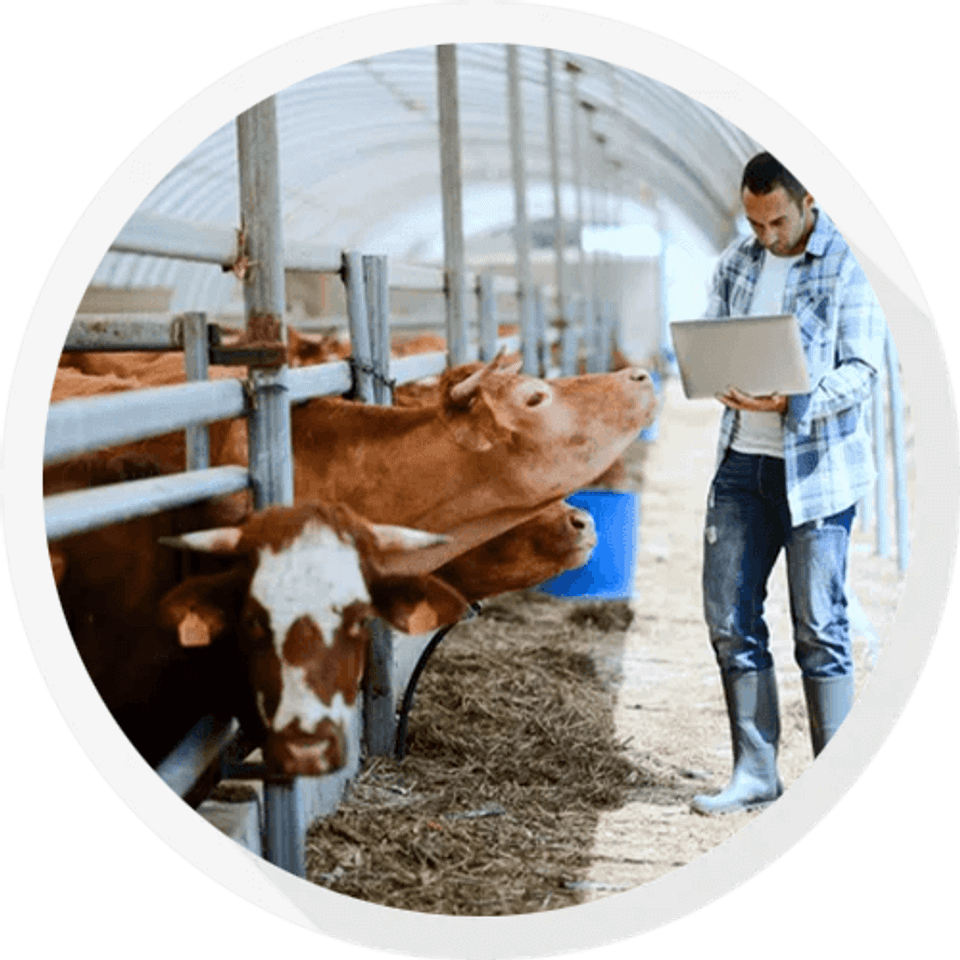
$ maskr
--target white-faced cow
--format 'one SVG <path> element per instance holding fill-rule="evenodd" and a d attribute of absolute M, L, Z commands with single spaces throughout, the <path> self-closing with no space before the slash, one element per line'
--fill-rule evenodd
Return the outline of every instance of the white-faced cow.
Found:
<path fill-rule="evenodd" d="M 189 578 L 160 601 L 160 622 L 178 633 L 182 646 L 204 646 L 224 634 L 235 633 L 245 662 L 259 716 L 265 728 L 264 757 L 271 771 L 291 775 L 319 775 L 338 769 L 347 761 L 345 747 L 349 716 L 356 708 L 369 637 L 368 620 L 377 615 L 400 629 L 429 630 L 458 620 L 468 608 L 464 596 L 433 575 L 417 554 L 447 539 L 443 536 L 392 526 L 369 524 L 346 508 L 313 503 L 290 508 L 276 507 L 257 513 L 241 526 L 203 531 L 165 540 L 167 544 L 230 558 L 232 567 L 224 573 Z"/>

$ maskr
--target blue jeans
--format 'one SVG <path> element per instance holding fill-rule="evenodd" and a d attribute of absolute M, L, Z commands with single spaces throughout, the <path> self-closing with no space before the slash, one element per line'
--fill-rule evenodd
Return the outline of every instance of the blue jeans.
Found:
<path fill-rule="evenodd" d="M 805 677 L 833 677 L 853 673 L 845 584 L 850 532 L 855 506 L 833 516 L 791 527 L 782 458 L 745 454 L 729 450 L 711 484 L 705 523 L 703 576 L 704 611 L 711 641 L 721 672 L 732 674 L 766 669 L 774 665 L 768 648 L 769 632 L 763 617 L 768 578 L 781 549 L 785 549 L 796 661 Z"/>

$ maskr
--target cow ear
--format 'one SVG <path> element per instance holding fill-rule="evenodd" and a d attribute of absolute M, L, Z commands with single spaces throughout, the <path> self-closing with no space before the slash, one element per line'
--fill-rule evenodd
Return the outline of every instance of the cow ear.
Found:
<path fill-rule="evenodd" d="M 465 409 L 450 404 L 444 411 L 445 421 L 458 445 L 475 452 L 487 452 L 496 446 L 508 443 L 512 437 L 512 432 L 498 415 L 496 409 L 483 389 L 479 389 L 473 396 L 469 407 Z"/>
<path fill-rule="evenodd" d="M 65 576 L 67 568 L 67 559 L 63 550 L 55 545 L 49 545 L 49 554 L 56 587 L 60 587 Z"/>
<path fill-rule="evenodd" d="M 246 584 L 244 578 L 236 572 L 193 577 L 186 580 L 165 595 L 158 604 L 158 621 L 161 625 L 177 631 L 179 643 L 184 647 L 194 647 L 207 646 L 233 624 L 243 601 L 242 590 Z"/>
<path fill-rule="evenodd" d="M 371 588 L 371 598 L 377 614 L 398 630 L 411 635 L 423 634 L 460 620 L 469 608 L 469 603 L 458 591 L 435 576 L 389 578 L 375 582 Z"/>

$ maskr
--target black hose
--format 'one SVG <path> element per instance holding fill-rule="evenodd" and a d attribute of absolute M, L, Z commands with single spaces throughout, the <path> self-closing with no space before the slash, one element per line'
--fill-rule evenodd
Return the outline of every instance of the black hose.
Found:
<path fill-rule="evenodd" d="M 412 706 L 416 685 L 430 657 L 444 638 L 458 623 L 454 623 L 441 628 L 433 635 L 421 654 L 410 677 L 401 703 L 398 717 L 394 756 L 398 762 L 402 760 L 406 753 L 406 746 L 407 724 L 410 710 Z M 470 620 L 481 612 L 481 606 L 474 601 L 470 606 L 470 611 L 464 619 Z"/>

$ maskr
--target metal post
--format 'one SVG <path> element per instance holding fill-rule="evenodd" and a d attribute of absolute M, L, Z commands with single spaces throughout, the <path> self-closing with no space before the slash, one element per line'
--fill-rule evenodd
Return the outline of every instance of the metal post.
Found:
<path fill-rule="evenodd" d="M 466 294 L 464 253 L 462 190 L 462 177 L 456 47 L 453 43 L 437 46 L 437 74 L 444 242 L 447 347 L 448 365 L 457 365 L 467 361 L 466 318 L 465 314 Z"/>
<path fill-rule="evenodd" d="M 512 173 L 514 192 L 517 289 L 523 369 L 525 373 L 536 375 L 537 364 L 536 357 L 530 258 L 530 239 L 526 208 L 525 164 L 523 150 L 523 115 L 517 49 L 516 45 L 506 45 L 508 84 L 508 98 Z"/>
<path fill-rule="evenodd" d="M 577 75 L 581 72 L 579 67 L 568 60 L 566 66 L 570 79 L 571 131 L 571 151 L 576 191 L 576 240 L 578 251 L 578 267 L 577 274 L 579 295 L 585 295 L 586 278 L 585 257 L 582 240 L 583 232 L 583 192 L 580 141 L 580 105 L 577 81 Z"/>
<path fill-rule="evenodd" d="M 183 336 L 185 374 L 188 381 L 202 381 L 208 379 L 209 353 L 208 328 L 205 314 L 192 312 L 183 315 L 179 318 L 182 324 Z M 186 438 L 185 465 L 187 470 L 196 470 L 208 468 L 210 464 L 209 431 L 205 424 L 186 428 L 185 434 Z"/>
<path fill-rule="evenodd" d="M 272 96 L 237 117 L 237 126 L 242 235 L 242 254 L 248 266 L 244 288 L 247 332 L 251 339 L 271 341 L 283 340 L 283 315 L 285 304 L 282 225 L 280 205 L 279 158 L 275 102 Z M 248 377 L 255 399 L 249 419 L 249 461 L 256 510 L 272 504 L 293 504 L 292 435 L 284 366 L 278 369 L 252 368 Z M 283 784 L 265 782 L 265 849 L 268 860 L 298 876 L 305 876 L 305 837 L 315 786 L 299 778 Z"/>
<path fill-rule="evenodd" d="M 386 382 L 389 374 L 390 349 L 389 324 L 388 260 L 386 256 L 364 255 L 362 259 L 362 265 L 372 365 L 375 370 L 373 388 L 374 402 L 383 405 L 390 405 L 392 401 L 390 390 Z"/>
<path fill-rule="evenodd" d="M 674 360 L 670 330 L 668 274 L 668 249 L 670 245 L 670 235 L 667 216 L 661 200 L 657 205 L 657 211 L 660 245 L 658 258 L 659 276 L 659 290 L 660 328 L 659 335 L 660 345 L 659 350 L 662 358 L 672 366 Z"/>
<path fill-rule="evenodd" d="M 575 298 L 569 297 L 564 311 L 568 321 L 563 327 L 561 333 L 561 375 L 566 377 L 575 375 L 579 348 L 578 337 L 578 328 L 574 321 L 576 309 Z"/>
<path fill-rule="evenodd" d="M 375 403 L 373 378 L 370 372 L 373 364 L 373 359 L 368 320 L 362 255 L 354 250 L 342 253 L 342 278 L 345 286 L 347 315 L 351 346 L 351 355 L 354 362 L 354 396 L 363 403 Z"/>
<path fill-rule="evenodd" d="M 883 375 L 881 371 L 874 389 L 873 398 L 873 422 L 875 457 L 877 471 L 876 492 L 876 552 L 879 556 L 886 557 L 890 554 L 888 506 L 886 451 L 886 429 L 884 405 Z"/>
<path fill-rule="evenodd" d="M 244 278 L 244 297 L 248 332 L 256 339 L 282 339 L 285 302 L 285 285 L 279 177 L 279 152 L 274 98 L 270 97 L 238 116 L 237 125 L 242 245 L 241 256 L 246 258 L 247 272 Z"/>
<path fill-rule="evenodd" d="M 551 178 L 553 201 L 554 226 L 555 276 L 557 316 L 556 325 L 563 335 L 567 322 L 566 303 L 567 299 L 566 268 L 564 260 L 564 248 L 565 244 L 564 225 L 560 189 L 560 171 L 556 92 L 554 73 L 553 51 L 548 49 L 543 52 L 545 56 L 547 91 L 547 122 L 550 151 Z"/>
<path fill-rule="evenodd" d="M 874 524 L 875 491 L 871 491 L 862 498 L 858 505 L 858 511 L 859 526 L 860 530 L 865 532 L 870 530 Z M 865 421 L 870 436 L 873 436 L 873 410 L 872 405 L 864 408 Z"/>
<path fill-rule="evenodd" d="M 612 364 L 611 353 L 613 318 L 612 304 L 606 300 L 601 303 L 600 325 L 600 342 L 599 373 L 608 372 Z"/>
<path fill-rule="evenodd" d="M 533 308 L 534 350 L 535 362 L 534 375 L 541 377 L 545 376 L 549 358 L 549 350 L 546 332 L 546 307 L 544 294 L 541 286 L 537 285 L 533 289 L 534 310 Z"/>
<path fill-rule="evenodd" d="M 488 274 L 478 276 L 477 293 L 479 302 L 478 307 L 480 333 L 479 338 L 479 359 L 484 362 L 488 362 L 493 359 L 497 352 L 498 327 L 497 302 L 493 276 Z"/>
<path fill-rule="evenodd" d="M 625 258 L 621 248 L 616 255 L 614 266 L 614 274 L 612 278 L 612 289 L 615 296 L 612 334 L 613 338 L 613 344 L 616 348 L 625 353 L 623 326 L 623 318 L 625 309 L 624 286 Z M 614 173 L 615 207 L 615 222 L 618 228 L 622 227 L 623 215 L 623 165 L 620 160 L 612 161 Z"/>
<path fill-rule="evenodd" d="M 598 245 L 591 256 L 590 280 L 591 298 L 590 297 L 589 350 L 587 365 L 588 372 L 603 373 L 601 355 L 602 327 L 603 323 L 601 295 L 602 287 L 600 281 L 602 253 Z M 598 190 L 603 183 L 598 184 L 596 174 L 598 164 L 602 163 L 602 155 L 598 155 L 596 163 L 590 165 L 590 221 L 595 230 L 600 219 L 598 213 Z M 601 142 L 595 133 L 592 138 L 591 150 L 596 146 L 598 154 L 602 154 L 600 148 Z M 589 112 L 595 109 L 584 104 L 583 108 Z"/>
<path fill-rule="evenodd" d="M 396 737 L 396 697 L 393 670 L 393 655 L 392 634 L 389 625 L 378 619 L 370 621 L 370 644 L 365 668 L 363 694 L 364 728 L 368 756 L 392 756 Z"/>
<path fill-rule="evenodd" d="M 279 159 L 275 101 L 271 96 L 237 117 L 237 126 L 243 254 L 249 261 L 244 288 L 247 333 L 251 340 L 282 341 L 285 300 L 282 227 L 280 204 Z M 289 403 L 286 396 L 285 368 L 252 368 L 249 374 L 256 398 L 249 420 L 250 468 L 255 510 L 277 503 L 293 504 L 292 438 Z"/>
<path fill-rule="evenodd" d="M 888 384 L 890 403 L 891 435 L 893 451 L 894 485 L 896 512 L 898 555 L 898 570 L 903 574 L 909 564 L 910 554 L 908 502 L 906 483 L 904 431 L 904 406 L 901 388 L 898 355 L 892 335 L 888 332 L 886 340 L 886 355 Z"/>
<path fill-rule="evenodd" d="M 380 619 L 370 623 L 370 643 L 364 676 L 363 696 L 364 732 L 368 755 L 384 756 L 392 753 L 396 737 L 395 688 L 392 666 L 393 662 L 392 633 L 390 627 Z M 386 256 L 363 255 L 362 268 L 368 333 L 372 366 L 375 371 L 373 386 L 374 403 L 390 405 L 393 399 L 385 379 L 389 373 L 390 348 L 389 343 L 389 314 L 388 261 Z"/>

